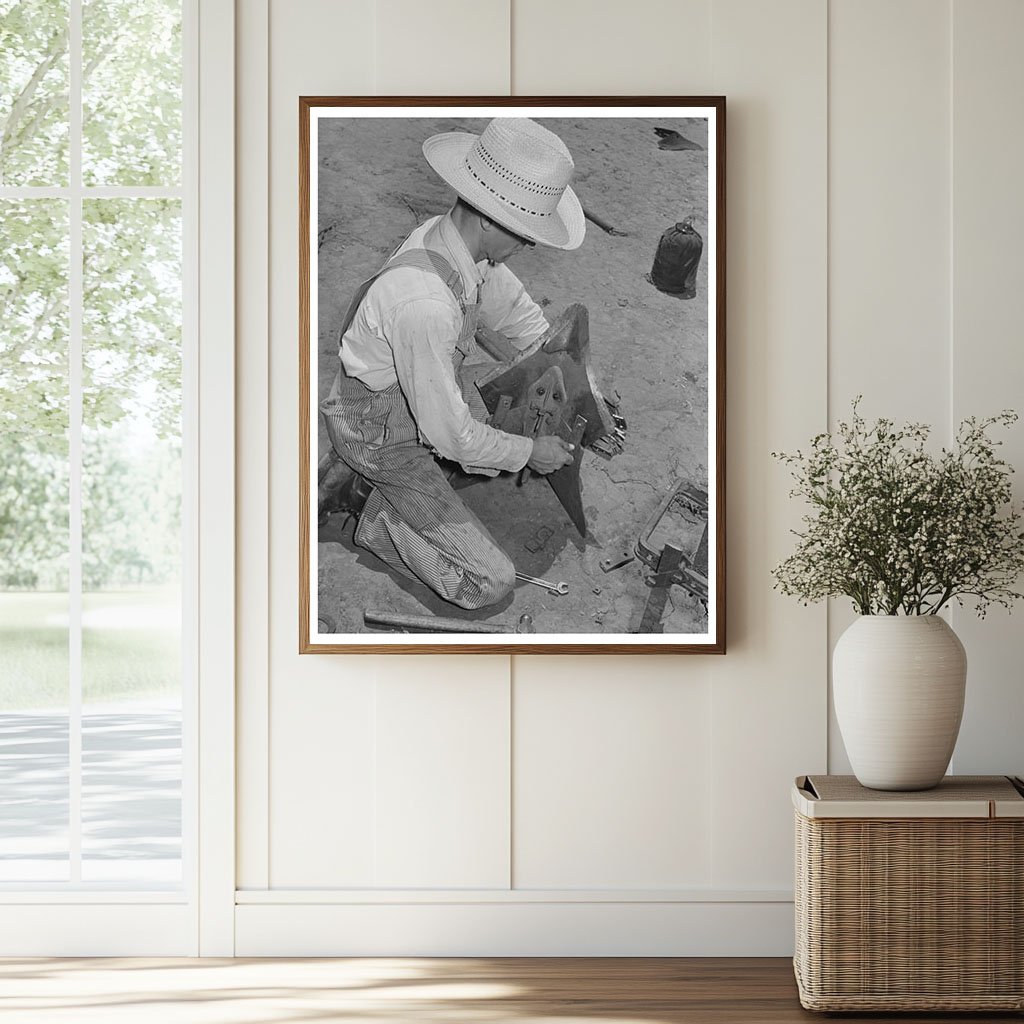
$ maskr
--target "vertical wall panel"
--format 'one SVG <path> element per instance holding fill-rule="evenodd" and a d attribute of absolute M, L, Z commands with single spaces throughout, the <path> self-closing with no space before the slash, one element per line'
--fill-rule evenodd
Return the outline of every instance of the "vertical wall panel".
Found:
<path fill-rule="evenodd" d="M 376 685 L 375 658 L 366 659 L 359 671 L 321 656 L 287 681 L 274 677 L 271 726 L 270 887 L 371 887 L 375 882 L 376 772 Z"/>
<path fill-rule="evenodd" d="M 690 683 L 677 658 L 650 656 L 638 661 L 624 657 L 573 659 L 550 657 L 516 658 L 514 674 L 514 885 L 518 888 L 661 888 L 705 886 L 710 882 L 710 837 L 707 825 L 712 783 L 710 771 L 710 701 L 706 685 Z"/>
<path fill-rule="evenodd" d="M 373 53 L 365 43 L 373 33 L 372 1 L 326 5 L 318 0 L 270 0 L 270 360 L 269 365 L 270 693 L 269 710 L 270 732 L 270 885 L 369 884 L 374 823 L 372 813 L 373 659 L 297 656 L 298 561 L 297 483 L 298 479 L 298 263 L 298 99 L 300 95 L 360 94 L 373 91 Z M 245 551 L 240 558 L 242 589 L 247 585 Z M 257 633 L 241 638 L 241 643 L 261 641 Z M 239 360 L 245 360 L 245 338 L 241 338 Z M 252 218 L 266 215 L 259 209 L 246 212 Z"/>
<path fill-rule="evenodd" d="M 617 4 L 595 4 L 589 0 L 512 0 L 512 89 L 518 95 L 677 95 L 708 94 L 711 0 L 640 0 Z"/>
<path fill-rule="evenodd" d="M 413 747 L 402 747 L 391 730 L 394 714 L 378 719 L 378 685 L 383 706 L 395 711 L 394 696 L 406 682 L 451 679 L 443 658 L 299 657 L 296 652 L 297 562 L 295 483 L 297 479 L 297 303 L 297 102 L 300 94 L 338 95 L 401 91 L 391 73 L 401 68 L 419 69 L 420 87 L 408 91 L 445 91 L 441 82 L 429 82 L 427 55 L 441 71 L 454 63 L 444 48 L 454 40 L 478 52 L 485 43 L 507 53 L 507 16 L 505 36 L 489 32 L 498 19 L 482 25 L 465 4 L 450 4 L 413 34 L 392 24 L 381 34 L 374 3 L 328 5 L 310 0 L 298 3 L 271 0 L 271 277 L 276 283 L 271 295 L 271 642 L 270 875 L 272 887 L 363 887 L 430 875 L 437 882 L 451 832 L 441 831 L 436 858 L 424 860 L 421 844 L 407 841 L 417 828 L 415 818 L 402 825 L 397 816 L 400 803 L 393 783 L 398 775 L 418 777 L 421 787 L 436 783 L 434 804 L 425 792 L 420 807 L 442 807 L 449 798 L 459 806 L 459 795 L 449 791 L 444 762 L 417 766 Z M 467 700 L 463 689 L 439 685 L 428 692 L 437 716 L 463 722 L 466 707 L 475 708 L 479 736 L 508 735 L 508 659 L 466 659 L 464 670 L 475 673 L 480 691 L 491 695 L 485 706 Z M 448 868 L 466 868 L 466 876 L 508 884 L 508 826 L 497 843 L 490 816 L 466 817 L 467 832 L 458 838 L 457 849 L 488 855 L 469 868 L 457 855 Z M 508 777 L 493 767 L 497 748 L 469 745 L 447 755 L 460 757 L 458 774 L 474 786 L 488 782 L 487 803 L 494 819 L 507 823 Z M 419 59 L 392 60 L 399 39 L 416 42 Z M 485 92 L 498 87 L 492 80 L 472 80 L 463 73 L 464 92 Z M 388 4 L 378 12 L 385 22 L 398 16 L 401 5 Z M 383 766 L 384 801 L 379 803 L 378 769 Z M 486 838 L 474 840 L 474 824 Z"/>
<path fill-rule="evenodd" d="M 953 297 L 952 413 L 954 422 L 971 415 L 983 416 L 1010 407 L 1024 414 L 1024 369 L 1020 305 L 1024 289 L 1024 260 L 1020 259 L 1024 229 L 1024 192 L 1021 187 L 1024 152 L 1020 108 L 1024 95 L 1024 67 L 1019 56 L 1024 33 L 1024 6 L 1017 0 L 955 0 L 953 7 Z M 965 718 L 953 764 L 958 773 L 1024 773 L 1024 686 L 1020 685 L 1024 656 L 1023 606 L 1018 604 L 1011 617 L 997 608 L 982 622 L 968 610 L 954 611 L 954 625 L 967 650 L 969 665 Z M 1018 503 L 1024 495 L 1024 426 L 1018 423 L 1012 431 L 997 434 L 1006 443 L 1000 454 L 1017 468 L 1016 492 Z"/>
<path fill-rule="evenodd" d="M 709 883 L 709 658 L 516 658 L 514 666 L 514 761 L 513 876 L 516 887 L 697 886 Z M 710 94 L 710 1 L 669 2 L 654 0 L 600 8 L 575 0 L 553 4 L 537 0 L 513 0 L 513 89 L 522 95 Z"/>
<path fill-rule="evenodd" d="M 884 416 L 899 422 L 918 419 L 933 425 L 937 444 L 948 438 L 950 264 L 949 223 L 949 5 L 926 0 L 831 0 L 829 7 L 829 398 L 830 426 L 849 417 L 851 398 L 863 394 L 862 413 L 869 418 Z M 854 618 L 851 601 L 830 601 L 829 650 Z M 834 773 L 851 770 L 834 717 L 830 727 L 829 766 Z"/>
<path fill-rule="evenodd" d="M 237 625 L 234 584 L 237 566 L 235 521 L 230 512 L 236 503 L 234 460 L 237 438 L 232 390 L 237 363 L 234 347 L 237 297 L 234 261 L 235 205 L 235 14 L 231 0 L 213 0 L 190 8 L 197 15 L 198 69 L 196 146 L 199 154 L 195 185 L 201 184 L 201 197 L 197 205 L 197 326 L 196 409 L 200 434 L 195 480 L 199 500 L 195 539 L 198 545 L 198 654 L 197 748 L 200 782 L 197 805 L 198 847 L 198 953 L 202 956 L 230 955 L 234 940 L 232 890 L 236 882 L 236 767 L 229 739 L 236 731 L 234 680 L 237 666 L 233 641 Z M 118 916 L 108 907 L 111 932 L 118 934 Z"/>
<path fill-rule="evenodd" d="M 844 418 L 851 398 L 863 392 L 863 411 L 872 416 L 919 419 L 932 423 L 941 437 L 946 432 L 949 329 L 949 50 L 947 5 L 929 0 L 832 0 L 829 6 L 830 219 L 829 282 L 829 392 L 831 420 Z"/>
<path fill-rule="evenodd" d="M 237 518 L 237 549 L 245 555 L 238 566 L 237 608 L 239 635 L 245 638 L 236 653 L 236 672 L 244 684 L 237 687 L 237 806 L 238 834 L 236 882 L 239 888 L 266 888 L 269 880 L 269 818 L 268 814 L 269 754 L 269 675 L 268 652 L 269 600 L 269 456 L 268 449 L 269 381 L 268 377 L 269 257 L 267 208 L 269 203 L 269 13 L 267 0 L 255 1 L 236 8 L 237 54 L 236 206 L 243 214 L 237 221 L 236 283 L 242 298 L 237 307 L 237 335 L 245 340 L 244 357 L 236 362 L 237 419 L 240 438 L 236 461 L 238 499 L 247 514 Z"/>
<path fill-rule="evenodd" d="M 402 0 L 376 0 L 375 93 L 382 95 L 506 95 L 510 89 L 509 64 L 510 0 Z"/>
<path fill-rule="evenodd" d="M 807 608 L 771 592 L 770 568 L 789 551 L 799 511 L 789 499 L 784 472 L 771 460 L 770 451 L 794 447 L 824 426 L 826 366 L 826 23 L 824 6 L 814 0 L 719 0 L 713 7 L 713 89 L 728 96 L 728 590 L 729 654 L 712 665 L 714 816 L 714 886 L 789 887 L 792 872 L 788 786 L 797 774 L 825 768 L 826 669 L 823 608 Z"/>
<path fill-rule="evenodd" d="M 428 657 L 379 659 L 378 773 L 376 854 L 377 885 L 506 887 L 509 883 L 508 657 Z M 375 92 L 381 94 L 506 94 L 509 88 L 509 0 L 443 0 L 425 5 L 414 0 L 380 0 L 376 5 Z"/>
<path fill-rule="evenodd" d="M 453 673 L 448 659 L 297 657 L 295 629 L 297 555 L 295 510 L 297 389 L 295 287 L 278 285 L 272 294 L 272 466 L 271 470 L 273 671 L 271 702 L 271 879 L 273 886 L 361 887 L 417 877 L 432 867 L 436 880 L 445 847 L 424 862 L 422 844 L 407 841 L 417 828 L 415 816 L 401 825 L 396 777 L 417 778 L 421 787 L 436 783 L 433 805 L 428 792 L 421 792 L 420 808 L 460 802 L 444 763 L 417 763 L 415 747 L 396 742 L 410 739 L 394 704 L 406 681 L 451 680 Z M 454 66 L 453 41 L 478 53 L 486 43 L 507 54 L 507 13 L 504 36 L 490 31 L 501 22 L 491 4 L 486 24 L 464 4 L 447 4 L 413 33 L 394 19 L 418 17 L 407 5 L 289 3 L 273 0 L 271 15 L 272 168 L 272 279 L 295 283 L 297 228 L 297 99 L 300 94 L 336 95 L 407 91 L 447 91 L 441 80 L 429 81 L 430 60 L 440 73 Z M 464 670 L 475 673 L 480 692 L 495 696 L 483 706 L 442 682 L 426 695 L 440 719 L 463 723 L 467 707 L 473 707 L 479 736 L 507 735 L 508 659 L 468 659 Z M 488 781 L 487 803 L 496 819 L 507 822 L 508 778 L 493 769 L 494 746 L 483 750 L 471 744 L 446 755 L 461 758 L 458 775 L 476 785 Z M 459 849 L 489 854 L 471 869 L 456 856 L 449 868 L 465 868 L 468 876 L 508 881 L 507 825 L 501 843 L 472 840 L 474 821 L 493 836 L 487 815 L 468 816 Z M 463 65 L 463 92 L 501 91 L 493 79 L 471 81 Z M 414 69 L 419 86 L 391 76 Z M 400 54 L 401 46 L 415 43 L 417 56 Z M 383 768 L 383 799 L 376 788 Z M 378 706 L 391 710 L 381 721 Z"/>
<path fill-rule="evenodd" d="M 481 657 L 437 656 L 422 673 L 390 674 L 377 688 L 376 816 L 376 882 L 377 887 L 507 888 L 509 884 L 509 689 L 506 656 Z"/>

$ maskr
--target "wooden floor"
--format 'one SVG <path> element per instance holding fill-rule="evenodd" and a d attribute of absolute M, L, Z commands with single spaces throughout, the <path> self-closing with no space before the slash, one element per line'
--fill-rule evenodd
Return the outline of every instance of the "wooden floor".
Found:
<path fill-rule="evenodd" d="M 312 1024 L 337 1021 L 364 1024 L 455 1022 L 474 1024 L 767 1024 L 836 1019 L 801 1010 L 788 959 L 299 959 L 252 960 L 136 959 L 0 959 L 0 1023 L 15 1024 Z M 1023 1022 L 1024 1015 L 1012 1014 L 843 1015 L 852 1022 L 899 1020 L 921 1024 L 943 1021 Z"/>

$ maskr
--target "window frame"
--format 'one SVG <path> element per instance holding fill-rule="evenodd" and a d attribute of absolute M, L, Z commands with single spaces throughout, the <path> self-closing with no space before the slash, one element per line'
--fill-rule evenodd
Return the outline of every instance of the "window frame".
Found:
<path fill-rule="evenodd" d="M 178 187 L 86 186 L 82 180 L 82 0 L 69 0 L 69 178 L 66 186 L 1 186 L 0 199 L 58 198 L 67 200 L 69 221 L 69 353 L 71 500 L 71 608 L 69 721 L 71 793 L 72 851 L 80 856 L 81 760 L 81 479 L 82 240 L 83 202 L 96 198 L 176 198 L 182 202 L 182 417 L 183 529 L 182 624 L 182 884 L 173 890 L 111 883 L 53 882 L 0 884 L 0 922 L 0 955 L 233 955 L 234 898 L 234 0 L 182 0 L 182 176 Z"/>

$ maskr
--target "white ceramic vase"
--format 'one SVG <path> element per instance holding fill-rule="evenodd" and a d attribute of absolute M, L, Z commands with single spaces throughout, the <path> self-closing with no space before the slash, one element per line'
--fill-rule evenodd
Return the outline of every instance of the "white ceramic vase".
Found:
<path fill-rule="evenodd" d="M 936 786 L 945 774 L 955 745 L 963 713 L 966 677 L 966 655 L 960 640 L 944 620 L 934 615 L 914 616 L 861 615 L 839 639 L 833 654 L 833 694 L 837 718 L 854 773 L 864 787 L 882 790 L 922 790 Z"/>

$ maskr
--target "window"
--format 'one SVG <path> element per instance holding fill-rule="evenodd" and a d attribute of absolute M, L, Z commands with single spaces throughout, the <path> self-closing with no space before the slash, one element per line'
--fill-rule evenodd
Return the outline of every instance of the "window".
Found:
<path fill-rule="evenodd" d="M 189 511 L 193 489 L 193 426 L 182 413 L 191 361 L 188 267 L 194 245 L 183 128 L 183 5 L 181 0 L 0 0 L 0 885 L 8 887 L 182 888 L 183 821 L 188 834 L 191 770 L 186 756 L 195 629 L 185 614 L 195 577 Z"/>

